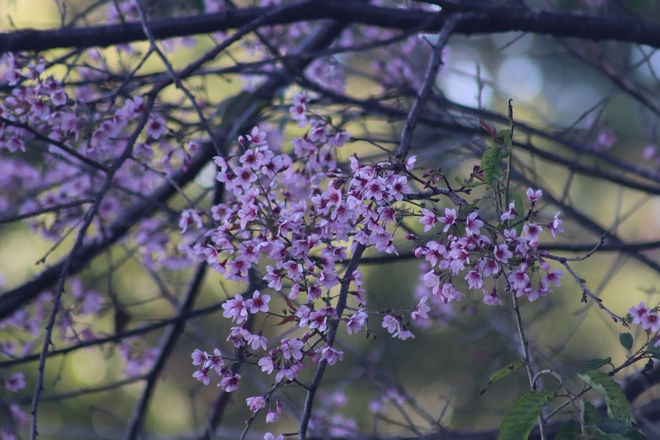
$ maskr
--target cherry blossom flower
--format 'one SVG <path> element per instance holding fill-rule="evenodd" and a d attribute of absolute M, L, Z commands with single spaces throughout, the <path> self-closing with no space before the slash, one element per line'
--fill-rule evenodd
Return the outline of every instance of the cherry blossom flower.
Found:
<path fill-rule="evenodd" d="M 321 357 L 327 361 L 329 365 L 334 365 L 338 361 L 343 361 L 343 352 L 337 350 L 327 345 L 316 351 L 321 353 Z"/>
<path fill-rule="evenodd" d="M 644 316 L 649 314 L 652 311 L 646 307 L 644 302 L 640 302 L 637 307 L 630 307 L 629 312 L 632 316 L 632 320 L 633 324 L 641 324 Z"/>
<path fill-rule="evenodd" d="M 180 221 L 179 226 L 181 229 L 181 233 L 185 233 L 191 225 L 195 225 L 200 230 L 203 226 L 203 221 L 200 214 L 197 210 L 189 209 L 182 212 Z"/>
<path fill-rule="evenodd" d="M 563 221 L 559 218 L 560 212 L 557 212 L 554 217 L 552 222 L 551 222 L 545 226 L 549 228 L 549 229 L 554 239 L 555 237 L 556 239 L 556 234 L 559 233 L 565 232 L 562 226 Z"/>
<path fill-rule="evenodd" d="M 192 376 L 199 381 L 201 381 L 204 385 L 208 385 L 210 382 L 210 378 L 208 375 L 208 369 L 202 369 L 204 370 L 195 371 Z"/>
<path fill-rule="evenodd" d="M 506 264 L 507 263 L 509 259 L 513 257 L 513 253 L 508 250 L 508 246 L 505 244 L 498 244 L 494 249 L 494 257 L 499 261 Z"/>
<path fill-rule="evenodd" d="M 539 190 L 533 190 L 532 188 L 528 188 L 526 191 L 526 195 L 529 201 L 533 204 L 534 204 L 539 200 L 540 200 L 542 196 L 542 192 L 539 188 Z"/>
<path fill-rule="evenodd" d="M 223 378 L 218 386 L 223 391 L 228 393 L 237 390 L 240 384 L 241 376 L 238 374 L 230 373 L 229 371 L 228 375 Z"/>
<path fill-rule="evenodd" d="M 476 212 L 471 212 L 466 219 L 465 233 L 469 237 L 476 236 L 480 235 L 480 228 L 485 224 L 481 220 L 477 218 L 479 214 Z"/>
<path fill-rule="evenodd" d="M 367 314 L 364 309 L 360 309 L 359 311 L 349 317 L 346 321 L 347 333 L 351 334 L 360 332 L 363 328 L 366 322 L 367 318 Z"/>
<path fill-rule="evenodd" d="M 465 279 L 468 283 L 469 288 L 472 289 L 476 289 L 474 290 L 480 289 L 483 285 L 483 280 L 481 275 L 478 271 L 474 270 L 471 270 L 465 277 Z"/>
<path fill-rule="evenodd" d="M 483 302 L 486 304 L 491 306 L 502 305 L 502 301 L 501 300 L 498 296 L 495 289 L 494 289 L 489 293 L 485 293 L 484 291 L 484 295 Z"/>
<path fill-rule="evenodd" d="M 643 315 L 641 319 L 641 324 L 643 329 L 646 330 L 650 329 L 653 332 L 658 332 L 660 329 L 660 316 L 655 312 L 650 312 Z"/>
<path fill-rule="evenodd" d="M 270 301 L 270 295 L 262 295 L 258 290 L 253 293 L 252 299 L 245 300 L 245 307 L 248 308 L 249 312 L 253 314 L 260 312 L 266 313 L 269 309 L 268 304 Z"/>
<path fill-rule="evenodd" d="M 515 218 L 517 214 L 515 210 L 515 204 L 514 202 L 510 202 L 507 209 L 499 218 L 503 221 L 511 220 Z"/>
<path fill-rule="evenodd" d="M 250 135 L 247 135 L 247 139 L 253 144 L 258 145 L 265 145 L 266 143 L 266 139 L 267 135 L 265 131 L 260 131 L 258 127 L 253 127 L 253 128 Z"/>
<path fill-rule="evenodd" d="M 152 137 L 154 139 L 158 139 L 167 131 L 167 127 L 164 120 L 161 117 L 157 116 L 148 121 L 145 128 L 145 133 Z"/>
<path fill-rule="evenodd" d="M 533 223 L 528 223 L 530 224 L 525 224 L 523 227 L 523 231 L 525 234 L 529 242 L 538 242 L 539 239 L 539 235 L 542 231 L 542 227 L 539 226 Z"/>
<path fill-rule="evenodd" d="M 243 300 L 242 295 L 236 294 L 234 298 L 229 300 L 222 304 L 223 309 L 225 309 L 223 316 L 231 319 L 239 324 L 247 320 L 248 314 L 248 310 L 246 304 Z"/>
<path fill-rule="evenodd" d="M 261 358 L 258 362 L 258 364 L 262 371 L 268 374 L 271 374 L 274 369 L 274 363 L 272 358 L 268 356 Z"/>
<path fill-rule="evenodd" d="M 400 331 L 400 324 L 398 320 L 394 317 L 390 315 L 386 315 L 383 319 L 382 323 L 382 327 L 387 329 L 387 330 L 391 335 Z"/>
<path fill-rule="evenodd" d="M 192 364 L 195 365 L 204 365 L 208 358 L 208 354 L 198 349 L 195 349 L 191 356 L 193 360 Z"/>
<path fill-rule="evenodd" d="M 428 312 L 432 309 L 426 304 L 428 300 L 428 296 L 423 296 L 420 300 L 418 304 L 415 308 L 411 313 L 411 319 L 416 320 L 429 319 Z"/>
<path fill-rule="evenodd" d="M 422 215 L 418 221 L 424 225 L 424 232 L 428 232 L 433 226 L 436 221 L 438 221 L 438 220 L 435 214 L 431 211 L 423 207 L 422 211 Z"/>
<path fill-rule="evenodd" d="M 561 270 L 551 270 L 553 271 L 548 271 L 544 276 L 542 281 L 545 287 L 547 288 L 550 284 L 555 284 L 553 285 L 560 286 L 561 284 L 561 277 L 565 273 Z"/>
<path fill-rule="evenodd" d="M 330 146 L 334 146 L 341 147 L 347 142 L 350 140 L 350 135 L 345 131 L 336 131 L 328 140 L 328 145 Z"/>
<path fill-rule="evenodd" d="M 24 372 L 17 372 L 10 376 L 5 380 L 5 388 L 10 391 L 14 392 L 18 392 L 18 391 L 26 386 L 26 383 L 24 379 Z"/>
<path fill-rule="evenodd" d="M 454 225 L 457 219 L 457 214 L 455 209 L 446 208 L 445 210 L 445 214 L 441 217 L 439 219 L 440 222 L 445 223 L 445 227 L 443 228 L 443 232 L 447 232 L 452 225 Z"/>
<path fill-rule="evenodd" d="M 266 417 L 266 423 L 274 423 L 278 421 L 279 421 L 279 416 L 276 412 L 271 409 L 269 409 L 269 410 Z"/>
<path fill-rule="evenodd" d="M 266 400 L 264 396 L 258 396 L 254 397 L 249 397 L 245 400 L 248 406 L 252 412 L 256 412 L 265 407 L 266 403 Z"/>
<path fill-rule="evenodd" d="M 410 331 L 406 329 L 402 329 L 393 334 L 393 337 L 395 337 L 402 340 L 406 340 L 411 338 L 415 339 L 415 335 Z"/>

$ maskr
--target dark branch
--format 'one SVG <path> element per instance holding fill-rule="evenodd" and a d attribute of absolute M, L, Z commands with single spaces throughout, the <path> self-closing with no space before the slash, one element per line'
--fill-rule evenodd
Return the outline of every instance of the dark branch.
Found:
<path fill-rule="evenodd" d="M 591 40 L 614 40 L 631 42 L 660 48 L 660 26 L 637 19 L 621 17 L 594 16 L 544 11 L 534 11 L 522 8 L 491 8 L 472 5 L 464 6 L 447 2 L 444 7 L 451 12 L 469 12 L 469 16 L 456 27 L 455 32 L 465 34 L 484 34 L 516 31 L 570 38 L 579 38 Z M 130 23 L 39 31 L 30 29 L 0 34 L 0 52 L 37 51 L 67 47 L 104 47 L 147 40 L 140 23 Z M 329 19 L 342 23 L 364 24 L 393 29 L 406 30 L 419 26 L 428 21 L 429 15 L 428 11 L 414 11 L 374 6 L 359 2 L 338 2 L 324 2 L 322 9 L 314 2 L 304 2 L 292 5 L 287 8 L 286 14 L 278 14 L 264 21 L 264 25 L 288 24 L 296 22 Z M 208 14 L 153 20 L 147 24 L 155 39 L 159 40 L 176 37 L 204 34 L 235 29 L 245 25 L 265 14 L 272 13 L 276 7 L 238 9 L 216 14 Z M 438 32 L 444 25 L 445 19 L 440 17 L 426 26 L 426 32 Z"/>

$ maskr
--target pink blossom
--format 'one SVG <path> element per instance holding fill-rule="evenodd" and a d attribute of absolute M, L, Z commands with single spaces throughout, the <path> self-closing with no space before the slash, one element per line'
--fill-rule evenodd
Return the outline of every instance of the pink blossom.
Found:
<path fill-rule="evenodd" d="M 495 289 L 494 289 L 489 293 L 485 293 L 484 295 L 483 302 L 488 305 L 493 306 L 498 305 L 502 305 L 502 301 L 501 300 L 497 294 Z"/>
<path fill-rule="evenodd" d="M 261 358 L 258 362 L 258 364 L 262 371 L 268 374 L 271 374 L 274 368 L 274 363 L 271 357 L 267 356 Z"/>
<path fill-rule="evenodd" d="M 279 349 L 285 359 L 290 360 L 298 360 L 302 359 L 303 355 L 302 350 L 304 344 L 301 340 L 297 339 L 288 339 L 284 338 L 279 348 Z"/>
<path fill-rule="evenodd" d="M 399 176 L 393 181 L 389 187 L 389 194 L 393 195 L 396 200 L 399 201 L 403 200 L 404 196 L 411 193 L 411 189 L 407 185 L 407 176 Z"/>
<path fill-rule="evenodd" d="M 257 335 L 252 335 L 248 338 L 248 342 L 249 342 L 252 349 L 256 351 L 259 347 L 260 348 L 264 350 L 267 348 L 267 338 L 262 335 L 260 331 Z"/>
<path fill-rule="evenodd" d="M 12 375 L 5 380 L 5 386 L 9 391 L 16 392 L 25 387 L 26 383 L 24 379 L 24 372 L 17 372 Z"/>
<path fill-rule="evenodd" d="M 439 293 L 440 293 L 440 298 L 442 302 L 446 304 L 454 300 L 459 301 L 465 296 L 461 292 L 457 291 L 453 284 L 450 282 L 446 282 L 448 283 L 443 283 Z"/>
<path fill-rule="evenodd" d="M 258 170 L 264 164 L 263 161 L 264 157 L 263 153 L 257 150 L 249 148 L 240 158 L 239 160 L 241 164 L 254 170 Z"/>
<path fill-rule="evenodd" d="M 309 319 L 309 327 L 312 329 L 318 329 L 318 331 L 323 332 L 327 329 L 327 316 L 325 310 L 321 309 L 322 310 L 311 312 Z"/>
<path fill-rule="evenodd" d="M 221 305 L 225 310 L 222 315 L 226 318 L 230 318 L 235 321 L 239 324 L 247 320 L 248 314 L 248 310 L 244 301 L 240 294 L 236 294 L 234 298 L 227 301 Z"/>
<path fill-rule="evenodd" d="M 252 182 L 256 181 L 258 177 L 256 173 L 248 166 L 243 167 L 238 167 L 234 169 L 235 177 L 233 184 L 238 187 L 242 187 L 244 189 L 248 188 Z"/>
<path fill-rule="evenodd" d="M 414 169 L 415 164 L 417 160 L 417 157 L 413 155 L 413 156 L 408 157 L 404 162 L 404 167 L 405 165 L 406 170 L 411 171 Z"/>
<path fill-rule="evenodd" d="M 650 312 L 642 316 L 641 320 L 642 328 L 645 330 L 649 329 L 653 332 L 658 332 L 660 329 L 660 316 L 655 312 Z"/>
<path fill-rule="evenodd" d="M 640 302 L 637 307 L 631 307 L 628 312 L 632 315 L 632 319 L 633 324 L 641 324 L 644 316 L 650 313 L 650 309 L 646 307 L 644 302 Z"/>
<path fill-rule="evenodd" d="M 327 361 L 329 365 L 334 365 L 338 361 L 343 361 L 343 352 L 337 350 L 327 345 L 316 352 L 321 352 L 321 357 Z"/>
<path fill-rule="evenodd" d="M 280 291 L 282 288 L 282 284 L 283 276 L 276 272 L 272 266 L 266 266 L 267 273 L 264 277 L 264 281 L 268 281 L 268 286 L 276 291 Z"/>
<path fill-rule="evenodd" d="M 514 290 L 522 289 L 526 287 L 530 280 L 528 275 L 523 271 L 521 270 L 511 271 L 507 278 L 511 285 Z"/>
<path fill-rule="evenodd" d="M 195 365 L 204 365 L 208 358 L 208 354 L 198 349 L 195 349 L 191 356 L 193 360 L 192 364 Z"/>
<path fill-rule="evenodd" d="M 428 312 L 432 309 L 426 304 L 428 300 L 428 296 L 423 296 L 416 307 L 411 313 L 411 318 L 414 320 L 428 319 Z"/>
<path fill-rule="evenodd" d="M 542 196 L 542 192 L 540 189 L 536 190 L 531 189 L 533 188 L 528 188 L 526 191 L 526 195 L 529 201 L 533 204 L 535 204 Z"/>
<path fill-rule="evenodd" d="M 266 139 L 267 135 L 266 132 L 262 131 L 257 127 L 255 126 L 252 130 L 250 135 L 247 135 L 247 139 L 253 144 L 258 145 L 262 145 L 266 144 Z"/>
<path fill-rule="evenodd" d="M 272 433 L 268 432 L 264 435 L 264 440 L 284 440 L 284 436 L 282 435 L 278 435 L 276 438 Z"/>
<path fill-rule="evenodd" d="M 224 377 L 218 385 L 223 391 L 228 393 L 237 390 L 240 384 L 241 376 L 238 374 L 229 373 L 228 375 Z"/>
<path fill-rule="evenodd" d="M 289 366 L 281 369 L 276 375 L 276 381 L 281 382 L 285 380 L 289 382 L 293 381 L 298 372 L 298 367 L 294 364 Z"/>
<path fill-rule="evenodd" d="M 560 212 L 557 212 L 554 217 L 552 222 L 551 222 L 545 226 L 549 228 L 553 238 L 556 238 L 556 234 L 558 233 L 565 232 L 562 226 L 563 221 L 559 218 Z"/>
<path fill-rule="evenodd" d="M 294 105 L 288 109 L 292 116 L 292 119 L 299 121 L 299 127 L 303 127 L 307 125 L 306 108 L 307 99 L 305 90 L 299 94 L 295 94 L 293 98 Z"/>
<path fill-rule="evenodd" d="M 483 285 L 483 280 L 481 275 L 478 271 L 474 270 L 468 272 L 464 279 L 468 282 L 468 285 L 470 289 L 480 289 Z"/>
<path fill-rule="evenodd" d="M 256 412 L 265 407 L 266 403 L 266 400 L 264 396 L 257 396 L 253 397 L 249 397 L 245 400 L 248 406 L 252 412 Z"/>
<path fill-rule="evenodd" d="M 494 249 L 494 257 L 499 261 L 506 264 L 507 263 L 509 259 L 513 257 L 513 253 L 508 250 L 508 246 L 505 244 L 498 244 Z"/>
<path fill-rule="evenodd" d="M 457 214 L 455 210 L 453 209 L 447 208 L 446 207 L 444 216 L 440 217 L 439 221 L 443 223 L 445 223 L 445 227 L 443 228 L 443 232 L 447 232 L 452 225 L 454 225 L 457 219 Z"/>
<path fill-rule="evenodd" d="M 195 225 L 200 230 L 203 226 L 203 222 L 201 216 L 199 212 L 193 209 L 190 209 L 182 211 L 181 218 L 178 226 L 181 228 L 181 233 L 185 233 L 190 225 Z"/>
<path fill-rule="evenodd" d="M 157 116 L 157 117 L 150 119 L 147 123 L 145 128 L 145 132 L 154 139 L 159 139 L 167 130 L 165 122 L 161 117 Z"/>
<path fill-rule="evenodd" d="M 518 214 L 515 210 L 515 204 L 514 202 L 510 202 L 507 209 L 500 217 L 501 221 L 511 220 L 515 218 Z"/>
<path fill-rule="evenodd" d="M 394 317 L 390 315 L 386 315 L 383 319 L 382 323 L 382 327 L 387 329 L 387 331 L 391 334 L 393 334 L 400 331 L 400 324 L 398 320 Z"/>
<path fill-rule="evenodd" d="M 337 131 L 329 138 L 328 143 L 328 145 L 331 146 L 336 145 L 337 147 L 341 147 L 347 142 L 350 140 L 350 135 L 345 131 Z"/>
<path fill-rule="evenodd" d="M 406 340 L 411 338 L 415 338 L 414 334 L 410 331 L 406 329 L 402 329 L 391 336 L 396 337 L 401 340 Z"/>
<path fill-rule="evenodd" d="M 217 374 L 221 374 L 222 370 L 225 366 L 225 362 L 221 355 L 220 350 L 216 348 L 214 351 L 214 355 L 212 356 L 207 355 L 207 361 L 203 365 L 203 369 L 209 369 L 213 368 Z"/>
<path fill-rule="evenodd" d="M 550 284 L 555 284 L 553 285 L 560 286 L 561 284 L 561 277 L 563 276 L 564 272 L 561 270 L 551 270 L 553 271 L 548 271 L 544 276 L 542 281 L 545 287 L 547 288 Z"/>
<path fill-rule="evenodd" d="M 419 222 L 423 224 L 424 226 L 424 232 L 427 232 L 433 227 L 434 223 L 438 220 L 435 214 L 431 211 L 423 207 L 422 212 L 422 217 L 420 217 Z"/>
<path fill-rule="evenodd" d="M 278 421 L 279 421 L 279 416 L 276 412 L 271 409 L 269 409 L 269 410 L 266 417 L 266 423 L 274 423 Z"/>
<path fill-rule="evenodd" d="M 477 212 L 471 212 L 466 219 L 465 232 L 468 237 L 476 236 L 480 236 L 480 228 L 485 224 L 481 220 L 477 218 L 478 214 Z"/>
<path fill-rule="evenodd" d="M 529 242 L 538 242 L 539 238 L 539 235 L 542 231 L 542 227 L 539 226 L 533 223 L 530 223 L 523 226 L 523 231 L 525 234 Z"/>
<path fill-rule="evenodd" d="M 67 96 L 63 89 L 59 89 L 50 93 L 50 96 L 51 100 L 55 106 L 61 106 L 66 104 L 67 102 Z"/>
<path fill-rule="evenodd" d="M 195 371 L 192 376 L 199 381 L 201 381 L 204 385 L 208 385 L 210 383 L 210 379 L 208 375 L 208 369 L 202 369 L 204 370 Z"/>
<path fill-rule="evenodd" d="M 259 312 L 267 313 L 269 309 L 268 304 L 270 300 L 270 295 L 262 295 L 258 290 L 253 293 L 252 299 L 245 300 L 245 307 L 248 308 L 250 313 L 255 314 Z"/>
<path fill-rule="evenodd" d="M 367 315 L 363 308 L 359 310 L 359 311 L 352 315 L 347 319 L 346 318 L 347 333 L 351 334 L 360 332 L 363 328 L 367 319 Z"/>

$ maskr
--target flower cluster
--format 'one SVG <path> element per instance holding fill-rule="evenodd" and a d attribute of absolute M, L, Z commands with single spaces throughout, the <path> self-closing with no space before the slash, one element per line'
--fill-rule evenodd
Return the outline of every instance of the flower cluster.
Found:
<path fill-rule="evenodd" d="M 364 307 L 366 295 L 359 268 L 342 274 L 342 265 L 351 258 L 357 246 L 373 247 L 380 252 L 398 255 L 393 234 L 406 216 L 415 215 L 409 196 L 416 192 L 414 173 L 415 157 L 365 165 L 352 155 L 346 168 L 339 168 L 335 159 L 336 150 L 349 140 L 348 134 L 335 128 L 326 120 L 308 117 L 308 98 L 305 92 L 293 96 L 292 118 L 308 129 L 304 136 L 292 140 L 293 154 L 279 154 L 269 147 L 267 134 L 256 126 L 248 135 L 239 137 L 237 149 L 226 157 L 216 157 L 217 180 L 223 183 L 227 192 L 226 200 L 204 212 L 195 208 L 184 211 L 179 225 L 184 242 L 180 247 L 193 259 L 206 262 L 226 279 L 251 285 L 265 285 L 285 301 L 287 306 L 283 314 L 270 311 L 271 296 L 258 289 L 235 295 L 223 304 L 223 316 L 235 323 L 226 339 L 235 347 L 244 349 L 262 371 L 274 375 L 275 384 L 295 381 L 308 359 L 333 365 L 343 359 L 344 353 L 325 341 L 331 328 L 342 322 L 350 335 L 366 329 L 369 314 Z M 552 270 L 538 249 L 540 234 L 545 227 L 555 235 L 563 231 L 559 213 L 545 226 L 534 223 L 533 208 L 524 219 L 512 203 L 498 220 L 502 227 L 487 224 L 475 209 L 465 215 L 447 207 L 442 214 L 432 208 L 423 207 L 417 215 L 425 233 L 441 230 L 434 238 L 424 240 L 409 234 L 408 239 L 424 242 L 414 249 L 415 256 L 427 261 L 428 268 L 422 277 L 427 293 L 407 312 L 415 323 L 426 327 L 432 307 L 461 299 L 464 295 L 454 283 L 465 280 L 469 289 L 480 291 L 488 305 L 502 304 L 496 289 L 497 280 L 503 280 L 504 288 L 532 301 L 548 294 L 551 285 L 560 285 L 561 270 Z M 218 386 L 227 392 L 236 388 L 241 377 L 228 368 L 236 360 L 224 356 L 216 349 L 214 356 L 197 349 L 193 354 L 193 364 L 201 368 L 192 375 L 205 384 L 211 383 L 209 375 L 214 370 L 219 378 Z M 270 342 L 262 333 L 251 333 L 247 322 L 261 315 L 278 317 L 281 323 L 297 326 L 301 335 Z M 414 337 L 402 312 L 385 314 L 381 324 L 392 336 L 403 340 Z M 349 292 L 354 304 L 338 311 L 335 292 L 338 285 L 354 285 Z M 253 413 L 263 409 L 270 398 L 269 394 L 248 398 L 247 403 Z M 532 208 L 542 197 L 541 191 L 528 189 L 527 196 Z"/>
<path fill-rule="evenodd" d="M 629 312 L 632 317 L 632 323 L 641 325 L 644 330 L 650 331 L 656 333 L 660 330 L 660 317 L 656 310 L 646 307 L 645 302 L 640 302 L 637 307 L 630 307 Z"/>

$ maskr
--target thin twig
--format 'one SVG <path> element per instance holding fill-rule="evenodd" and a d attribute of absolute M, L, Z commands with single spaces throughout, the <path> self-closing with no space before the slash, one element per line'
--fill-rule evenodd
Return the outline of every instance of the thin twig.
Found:
<path fill-rule="evenodd" d="M 350 276 L 358 267 L 360 259 L 365 249 L 364 245 L 358 244 L 348 265 L 345 272 L 345 276 L 342 282 L 340 291 L 335 309 L 337 314 L 337 319 L 330 322 L 328 333 L 326 339 L 326 345 L 330 347 L 333 345 L 342 315 L 346 305 L 350 283 Z M 321 359 L 318 363 L 314 376 L 310 384 L 305 402 L 302 419 L 299 430 L 299 440 L 306 440 L 309 422 L 311 418 L 315 395 L 319 387 L 327 365 L 327 359 Z"/>
<path fill-rule="evenodd" d="M 426 70 L 423 84 L 409 113 L 402 133 L 400 142 L 397 153 L 401 160 L 405 159 L 412 145 L 412 136 L 420 117 L 429 98 L 440 66 L 442 62 L 442 52 L 451 34 L 456 26 L 462 18 L 462 14 L 453 14 L 447 18 L 440 32 L 431 57 Z"/>

